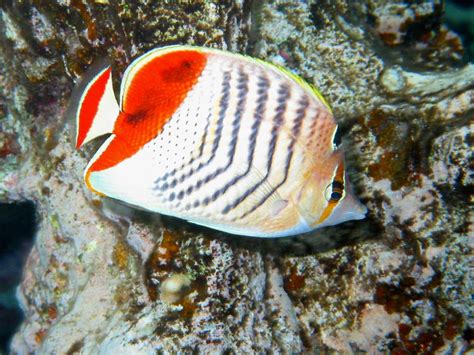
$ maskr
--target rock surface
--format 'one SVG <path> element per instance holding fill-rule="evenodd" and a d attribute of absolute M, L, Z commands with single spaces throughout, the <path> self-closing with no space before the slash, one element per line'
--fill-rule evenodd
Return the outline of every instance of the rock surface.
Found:
<path fill-rule="evenodd" d="M 27 318 L 12 341 L 12 353 L 145 353 L 186 351 L 263 353 L 336 352 L 455 353 L 469 349 L 474 325 L 470 267 L 472 247 L 472 145 L 474 98 L 474 66 L 462 62 L 462 46 L 457 36 L 442 25 L 442 2 L 419 2 L 413 5 L 388 0 L 281 2 L 238 1 L 215 4 L 190 3 L 150 5 L 148 1 L 100 0 L 54 0 L 46 2 L 32 0 L 23 2 L 5 1 L 0 7 L 0 200 L 32 200 L 36 204 L 39 222 L 35 245 L 30 254 L 18 295 Z M 370 211 L 367 220 L 327 228 L 312 234 L 290 239 L 264 240 L 229 236 L 169 218 L 136 211 L 91 194 L 82 183 L 82 172 L 97 144 L 82 152 L 73 150 L 73 123 L 66 110 L 72 89 L 85 69 L 97 59 L 110 57 L 118 78 L 132 58 L 151 48 L 173 43 L 203 45 L 245 53 L 284 65 L 317 86 L 331 104 L 342 129 L 353 186 Z"/>

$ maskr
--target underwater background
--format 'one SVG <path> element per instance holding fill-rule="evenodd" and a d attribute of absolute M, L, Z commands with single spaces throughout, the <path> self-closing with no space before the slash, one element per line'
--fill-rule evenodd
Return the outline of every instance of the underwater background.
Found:
<path fill-rule="evenodd" d="M 419 1 L 410 3 L 397 1 L 332 1 L 188 3 L 154 5 L 148 2 L 70 0 L 46 3 L 5 1 L 0 6 L 0 350 L 7 353 L 15 332 L 12 351 L 48 353 L 56 349 L 87 353 L 99 351 L 234 351 L 257 352 L 277 350 L 299 353 L 319 351 L 373 351 L 402 353 L 467 352 L 472 345 L 473 310 L 471 253 L 472 241 L 472 138 L 474 83 L 474 40 L 474 4 L 470 1 Z M 72 88 L 85 69 L 95 60 L 110 57 L 117 72 L 122 72 L 131 59 L 151 48 L 173 43 L 213 46 L 247 54 L 281 64 L 318 86 L 331 104 L 343 132 L 351 178 L 357 192 L 370 211 L 367 220 L 324 229 L 311 236 L 269 241 L 234 237 L 136 211 L 84 194 L 80 174 L 94 148 L 84 154 L 74 153 L 70 139 L 71 122 L 63 119 Z M 172 275 L 185 275 L 187 288 L 171 306 L 167 305 L 159 287 Z M 100 335 L 92 336 L 93 329 L 102 329 Z"/>

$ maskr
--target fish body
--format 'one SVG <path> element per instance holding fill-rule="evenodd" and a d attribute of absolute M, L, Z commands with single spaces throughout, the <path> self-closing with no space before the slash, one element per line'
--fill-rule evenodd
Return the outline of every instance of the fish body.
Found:
<path fill-rule="evenodd" d="M 85 183 L 92 191 L 151 211 L 184 219 L 197 224 L 235 234 L 259 237 L 282 237 L 308 232 L 317 228 L 364 217 L 367 210 L 355 197 L 350 190 L 345 171 L 343 151 L 334 144 L 337 127 L 330 108 L 318 91 L 295 75 L 277 66 L 255 59 L 219 50 L 185 46 L 171 46 L 153 50 L 136 59 L 127 69 L 122 79 L 119 102 L 115 100 L 110 67 L 103 68 L 92 79 L 82 93 L 76 115 L 77 125 L 76 148 L 101 135 L 111 134 L 86 166 L 84 177 Z"/>

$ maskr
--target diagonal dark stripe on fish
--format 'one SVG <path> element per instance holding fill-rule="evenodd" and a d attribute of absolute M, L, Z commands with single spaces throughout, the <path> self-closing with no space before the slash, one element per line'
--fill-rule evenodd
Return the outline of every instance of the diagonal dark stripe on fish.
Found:
<path fill-rule="evenodd" d="M 94 76 L 83 92 L 77 111 L 77 148 L 97 137 L 106 134 L 111 134 L 88 164 L 84 176 L 87 186 L 93 191 L 148 210 L 185 219 L 191 222 L 230 233 L 259 237 L 279 237 L 300 234 L 325 226 L 365 217 L 366 209 L 350 191 L 345 172 L 343 153 L 333 142 L 337 127 L 330 108 L 320 93 L 300 78 L 284 69 L 263 61 L 214 49 L 183 46 L 171 46 L 153 50 L 136 59 L 126 70 L 122 81 L 119 104 L 115 99 L 110 68 L 103 69 Z"/>

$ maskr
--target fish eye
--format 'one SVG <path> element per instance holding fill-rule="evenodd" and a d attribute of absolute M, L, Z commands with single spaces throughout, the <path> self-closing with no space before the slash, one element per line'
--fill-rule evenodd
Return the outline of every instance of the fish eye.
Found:
<path fill-rule="evenodd" d="M 344 186 L 342 182 L 338 181 L 335 180 L 325 188 L 325 197 L 328 202 L 332 202 L 335 203 L 341 200 L 344 196 Z"/>
<path fill-rule="evenodd" d="M 330 200 L 333 201 L 339 201 L 342 197 L 342 193 L 335 191 L 334 190 L 331 194 Z"/>
<path fill-rule="evenodd" d="M 342 142 L 341 134 L 339 129 L 337 125 L 336 127 L 333 136 L 333 141 L 332 139 L 334 149 L 338 149 Z"/>

